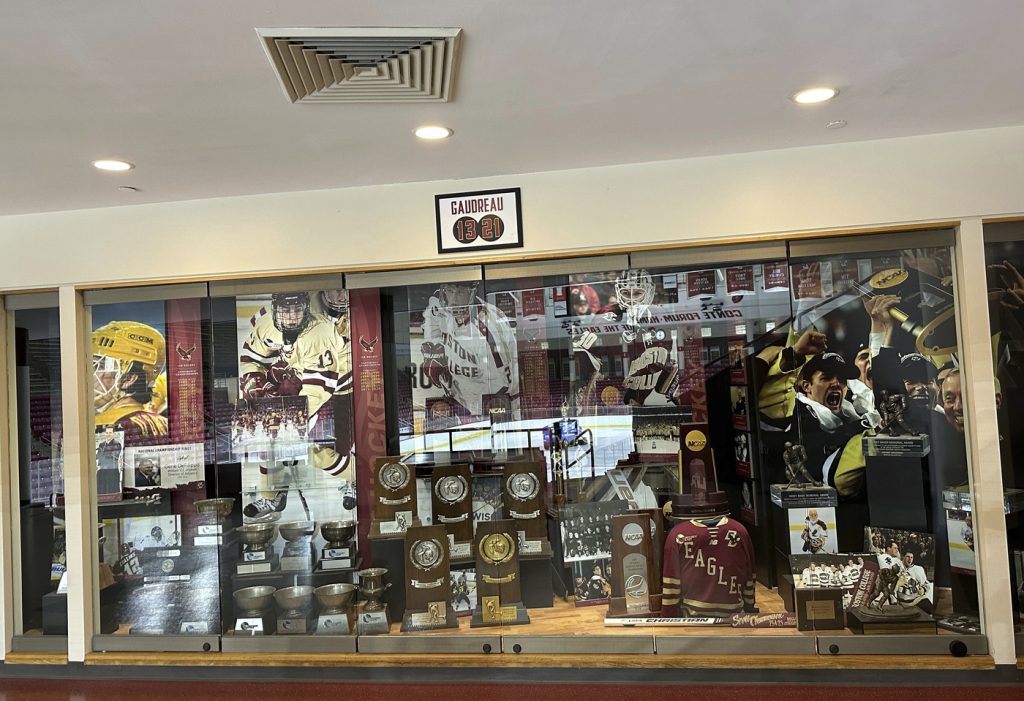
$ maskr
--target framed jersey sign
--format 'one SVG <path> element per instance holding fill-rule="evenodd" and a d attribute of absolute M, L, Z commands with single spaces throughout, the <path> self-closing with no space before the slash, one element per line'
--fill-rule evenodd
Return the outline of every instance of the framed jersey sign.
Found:
<path fill-rule="evenodd" d="M 520 188 L 436 195 L 435 202 L 438 254 L 456 253 L 480 249 L 518 248 L 523 246 Z"/>

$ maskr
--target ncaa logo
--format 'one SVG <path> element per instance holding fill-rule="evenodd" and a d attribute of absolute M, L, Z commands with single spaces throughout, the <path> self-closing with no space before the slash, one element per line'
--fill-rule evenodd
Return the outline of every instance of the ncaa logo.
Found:
<path fill-rule="evenodd" d="M 707 439 L 704 433 L 698 430 L 690 430 L 685 437 L 685 444 L 687 448 L 693 452 L 699 452 L 704 449 L 707 444 Z"/>
<path fill-rule="evenodd" d="M 644 531 L 640 525 L 633 523 L 625 525 L 622 530 L 621 535 L 623 542 L 629 546 L 635 546 L 640 545 L 643 540 Z"/>

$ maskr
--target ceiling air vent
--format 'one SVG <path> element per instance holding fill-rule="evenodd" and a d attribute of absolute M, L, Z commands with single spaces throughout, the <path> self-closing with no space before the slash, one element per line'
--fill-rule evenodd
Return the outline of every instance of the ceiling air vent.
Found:
<path fill-rule="evenodd" d="M 457 28 L 284 28 L 256 30 L 288 99 L 293 103 L 378 102 L 447 102 L 451 99 L 454 74 L 462 29 Z"/>

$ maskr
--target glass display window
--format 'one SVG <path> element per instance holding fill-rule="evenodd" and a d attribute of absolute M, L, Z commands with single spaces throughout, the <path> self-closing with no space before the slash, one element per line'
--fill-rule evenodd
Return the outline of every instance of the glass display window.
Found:
<path fill-rule="evenodd" d="M 67 588 L 63 482 L 63 444 L 59 316 L 55 294 L 6 296 L 8 334 L 14 351 L 9 368 L 12 379 L 12 454 L 17 456 L 14 484 L 16 488 L 16 563 L 16 612 L 14 649 L 24 651 L 53 651 L 66 649 L 67 621 Z"/>
<path fill-rule="evenodd" d="M 99 530 L 98 571 L 99 627 L 96 645 L 102 650 L 134 649 L 133 639 L 142 636 L 182 636 L 196 640 L 182 647 L 201 649 L 202 642 L 221 633 L 221 573 L 217 547 L 204 542 L 205 503 L 216 494 L 216 478 L 208 468 L 213 461 L 210 378 L 211 328 L 205 285 L 106 292 L 86 298 L 91 321 L 89 383 L 93 399 L 96 520 Z"/>
<path fill-rule="evenodd" d="M 988 269 L 987 284 L 992 341 L 1001 471 L 1008 543 L 1011 587 L 1013 594 L 1012 607 L 1018 655 L 1024 652 L 1024 573 L 1024 528 L 1021 517 L 1024 506 L 1024 439 L 1018 422 L 1014 418 L 1021 407 L 1021 383 L 1023 379 L 1024 359 L 1021 342 L 1024 337 L 1021 300 L 1024 294 L 1024 225 L 1018 222 L 985 225 L 985 258 Z M 950 521 L 951 565 L 973 573 L 978 565 L 970 499 L 962 499 Z"/>
<path fill-rule="evenodd" d="M 224 579 L 224 614 L 222 624 L 226 649 L 236 649 L 264 636 L 346 636 L 326 638 L 325 648 L 354 650 L 355 617 L 352 608 L 361 561 L 357 533 L 357 504 L 353 404 L 353 341 L 349 294 L 339 277 L 329 280 L 258 281 L 211 285 L 215 350 L 212 359 L 217 473 L 217 502 L 237 504 L 242 519 L 218 538 Z"/>

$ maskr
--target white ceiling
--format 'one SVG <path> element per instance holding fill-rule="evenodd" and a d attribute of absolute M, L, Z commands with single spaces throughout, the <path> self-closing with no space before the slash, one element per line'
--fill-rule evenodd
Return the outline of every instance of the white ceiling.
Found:
<path fill-rule="evenodd" d="M 0 3 L 0 214 L 20 213 L 575 168 L 1009 125 L 1024 124 L 1024 2 L 987 0 L 642 0 L 445 0 L 331 1 L 227 0 L 38 0 L 23 2 Z M 451 104 L 292 105 L 284 98 L 258 42 L 254 27 L 370 26 L 463 27 L 463 51 Z M 814 84 L 837 85 L 842 94 L 827 106 L 797 107 L 786 98 L 795 89 Z M 418 143 L 411 128 L 432 121 L 451 126 L 456 136 L 444 143 Z M 117 156 L 138 164 L 129 174 L 111 175 L 92 170 L 91 159 Z M 833 118 L 849 121 L 845 130 L 823 129 Z M 118 184 L 139 187 L 138 194 L 117 191 Z"/>

